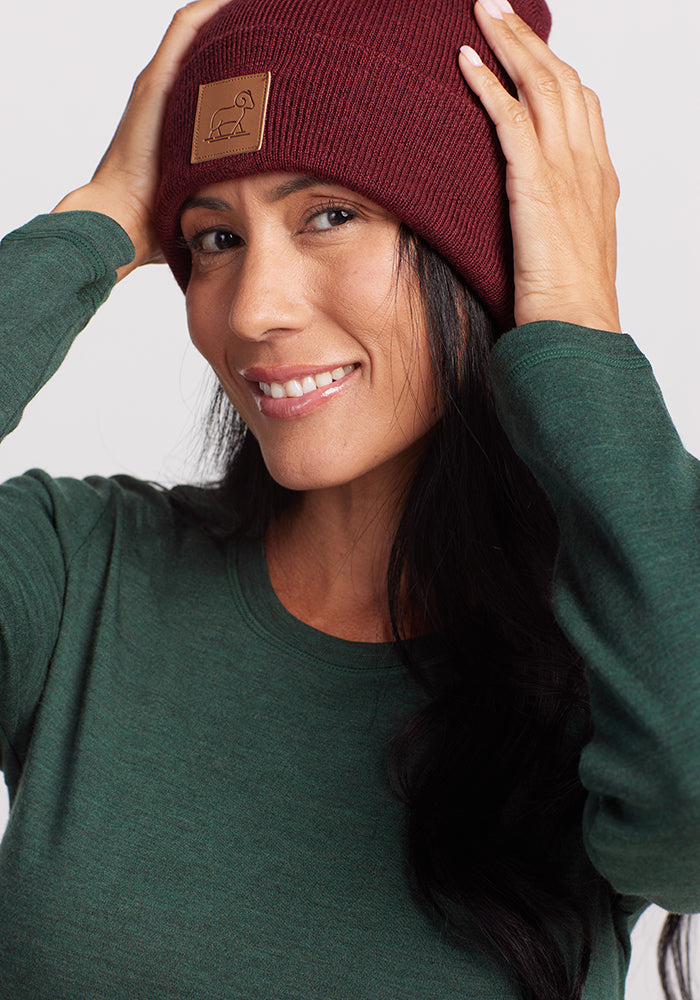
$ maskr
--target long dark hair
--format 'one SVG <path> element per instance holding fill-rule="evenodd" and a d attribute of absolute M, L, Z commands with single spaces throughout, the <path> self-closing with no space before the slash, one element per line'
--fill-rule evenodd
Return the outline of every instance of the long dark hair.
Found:
<path fill-rule="evenodd" d="M 581 1000 L 594 944 L 595 906 L 611 905 L 613 890 L 585 859 L 580 834 L 585 793 L 578 775 L 579 755 L 592 732 L 583 664 L 558 627 L 551 610 L 550 589 L 559 533 L 549 503 L 527 468 L 514 453 L 498 421 L 490 388 L 489 355 L 498 332 L 483 306 L 440 255 L 403 226 L 397 243 L 397 285 L 403 271 L 417 279 L 421 311 L 428 330 L 440 417 L 408 493 L 392 549 L 387 581 L 387 601 L 395 637 L 409 672 L 425 693 L 423 704 L 388 748 L 388 769 L 394 791 L 406 805 L 405 845 L 409 876 L 418 899 L 451 935 L 486 949 L 507 964 L 524 1000 Z M 270 521 L 291 508 L 297 495 L 272 481 L 257 444 L 219 389 L 209 418 L 208 437 L 215 458 L 224 462 L 223 476 L 211 487 L 195 494 L 173 492 L 173 500 L 218 535 L 263 535 Z M 406 643 L 410 615 L 443 638 L 445 655 L 441 666 L 427 671 L 411 659 Z M 660 969 L 679 934 L 671 927 L 659 957 Z M 571 871 L 571 857 L 583 858 L 578 870 Z"/>

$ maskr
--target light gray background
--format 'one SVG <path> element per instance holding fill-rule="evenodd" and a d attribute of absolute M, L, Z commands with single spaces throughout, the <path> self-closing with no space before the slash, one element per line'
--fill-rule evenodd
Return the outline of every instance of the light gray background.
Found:
<path fill-rule="evenodd" d="M 613 158 L 621 180 L 619 285 L 623 325 L 650 358 L 686 447 L 700 456 L 699 404 L 695 388 L 700 362 L 696 309 L 699 275 L 696 231 L 699 219 L 698 166 L 700 7 L 678 0 L 661 3 L 600 0 L 551 0 L 554 22 L 551 44 L 601 96 Z M 2 445 L 0 479 L 38 465 L 54 474 L 129 473 L 170 483 L 194 475 L 199 439 L 197 424 L 212 386 L 203 363 L 188 342 L 181 293 L 165 268 L 149 267 L 133 275 L 116 289 L 107 305 L 73 347 L 65 365 L 28 410 L 20 428 Z M 110 138 L 136 74 L 149 59 L 175 8 L 170 0 L 125 0 L 104 6 L 91 0 L 64 0 L 59 4 L 5 4 L 0 40 L 0 121 L 2 125 L 2 183 L 0 187 L 0 228 L 4 233 L 54 206 L 63 194 L 88 180 Z M 652 907 L 637 926 L 626 1000 L 654 1000 L 661 995 L 654 973 L 655 938 L 663 913 Z M 0 830 L 4 824 L 5 801 L 0 793 Z"/>

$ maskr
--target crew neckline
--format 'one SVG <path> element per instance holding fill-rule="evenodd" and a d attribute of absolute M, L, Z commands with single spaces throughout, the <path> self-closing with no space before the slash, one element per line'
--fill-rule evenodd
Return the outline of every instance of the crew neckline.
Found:
<path fill-rule="evenodd" d="M 362 669 L 383 669 L 403 666 L 403 662 L 394 642 L 362 642 L 343 639 L 323 632 L 303 622 L 288 611 L 276 595 L 269 576 L 263 539 L 235 539 L 229 545 L 229 578 L 234 601 L 252 629 L 262 638 L 297 654 L 301 652 L 321 662 L 339 667 Z M 441 642 L 438 635 L 432 634 L 408 640 L 407 648 L 416 661 L 426 666 L 441 660 Z"/>

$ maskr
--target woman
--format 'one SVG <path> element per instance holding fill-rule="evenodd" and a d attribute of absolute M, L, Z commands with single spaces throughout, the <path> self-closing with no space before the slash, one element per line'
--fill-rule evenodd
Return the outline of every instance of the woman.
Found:
<path fill-rule="evenodd" d="M 1 969 L 9 996 L 589 997 L 622 995 L 631 924 L 648 900 L 689 913 L 698 897 L 697 802 L 688 757 L 697 727 L 688 665 L 698 661 L 697 590 L 691 559 L 696 466 L 681 449 L 642 356 L 620 331 L 615 291 L 614 178 L 595 98 L 545 46 L 549 14 L 540 2 L 520 5 L 534 32 L 505 4 L 441 5 L 425 20 L 409 5 L 199 3 L 180 13 L 138 83 L 119 129 L 93 181 L 5 242 L 6 356 L 13 378 L 2 403 L 8 429 L 115 280 L 163 253 L 186 292 L 190 332 L 220 380 L 227 470 L 216 489 L 163 491 L 130 479 L 69 481 L 32 473 L 3 487 L 3 763 L 14 805 L 3 849 Z M 557 538 L 551 509 L 498 426 L 487 368 L 491 343 L 506 330 L 492 356 L 493 385 L 502 425 L 550 498 L 562 534 L 551 595 Z M 505 156 L 515 267 L 512 279 L 499 142 Z M 513 98 L 490 49 L 519 87 Z M 225 395 L 251 431 L 226 410 Z"/>

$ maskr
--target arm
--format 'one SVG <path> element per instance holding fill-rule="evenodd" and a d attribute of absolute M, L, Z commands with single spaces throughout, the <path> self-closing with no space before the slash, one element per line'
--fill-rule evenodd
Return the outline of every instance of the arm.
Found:
<path fill-rule="evenodd" d="M 27 403 L 56 370 L 76 336 L 110 292 L 116 280 L 115 268 L 133 257 L 133 247 L 123 230 L 111 219 L 93 212 L 41 216 L 5 239 L 0 246 L 0 438 L 15 428 Z M 15 786 L 28 733 L 60 626 L 71 545 L 94 523 L 96 512 L 83 509 L 70 538 L 58 531 L 54 504 L 61 488 L 54 488 L 46 475 L 25 475 L 0 486 L 0 720 L 0 762 L 10 785 Z"/>
<path fill-rule="evenodd" d="M 41 216 L 5 239 L 0 248 L 0 438 L 15 428 L 26 405 L 58 368 L 72 342 L 110 292 L 116 280 L 140 264 L 157 259 L 158 251 L 150 221 L 150 200 L 155 193 L 159 169 L 159 126 L 169 83 L 197 30 L 225 0 L 200 0 L 177 15 L 151 63 L 140 76 L 116 134 L 91 183 L 66 197 L 51 215 Z M 72 556 L 96 524 L 105 503 L 98 488 L 32 473 L 0 485 L 0 756 L 9 781 L 14 783 L 61 624 L 67 577 Z"/>
<path fill-rule="evenodd" d="M 700 577 L 697 567 L 700 482 L 697 464 L 682 448 L 645 359 L 628 337 L 620 336 L 615 283 L 615 207 L 620 189 L 607 150 L 598 100 L 501 0 L 490 0 L 494 17 L 479 3 L 476 10 L 483 33 L 517 86 L 517 100 L 467 51 L 461 57 L 462 72 L 494 121 L 504 151 L 515 257 L 515 314 L 518 325 L 497 344 L 493 354 L 494 387 L 502 422 L 517 451 L 532 468 L 555 508 L 562 536 L 552 598 L 558 621 L 586 660 L 595 735 L 582 754 L 579 774 L 589 794 L 584 817 L 584 838 L 592 861 L 619 892 L 644 897 L 681 912 L 700 908 L 700 862 L 697 849 L 700 826 L 700 681 Z"/>
<path fill-rule="evenodd" d="M 555 507 L 561 535 L 553 592 L 554 611 L 563 629 L 587 662 L 595 735 L 582 754 L 580 775 L 589 793 L 584 818 L 584 837 L 591 860 L 619 892 L 643 896 L 676 913 L 700 909 L 700 494 L 700 464 L 683 449 L 648 364 L 631 339 L 559 323 L 542 323 L 511 331 L 494 349 L 492 367 L 499 415 L 516 450 L 532 469 Z"/>
<path fill-rule="evenodd" d="M 200 0 L 177 12 L 153 59 L 139 76 L 114 137 L 90 183 L 66 196 L 50 216 L 42 217 L 6 238 L 0 251 L 0 336 L 3 342 L 0 357 L 0 438 L 15 427 L 24 406 L 60 365 L 72 341 L 119 280 L 141 264 L 161 260 L 151 216 L 160 174 L 160 141 L 163 115 L 170 87 L 184 56 L 200 28 L 226 0 Z"/>
<path fill-rule="evenodd" d="M 133 259 L 133 246 L 120 226 L 108 217 L 94 212 L 41 216 L 5 238 L 0 245 L 0 334 L 2 345 L 0 352 L 0 439 L 15 428 L 27 403 L 55 372 L 65 356 L 73 340 L 108 296 L 117 279 L 116 269 Z"/>

